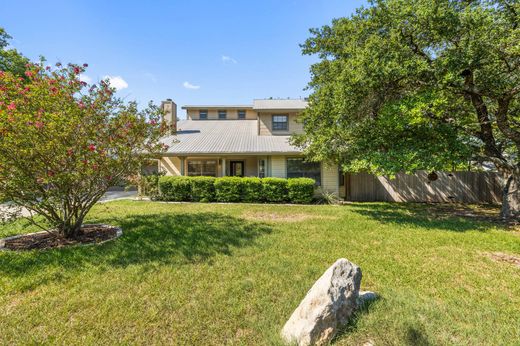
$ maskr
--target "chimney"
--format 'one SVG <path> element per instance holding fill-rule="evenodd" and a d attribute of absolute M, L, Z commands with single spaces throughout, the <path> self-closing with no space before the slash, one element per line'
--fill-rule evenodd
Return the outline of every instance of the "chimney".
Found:
<path fill-rule="evenodd" d="M 176 131 L 177 127 L 177 105 L 172 101 L 173 100 L 169 98 L 164 101 L 162 101 L 161 105 L 161 109 L 163 113 L 163 119 L 168 127 L 170 133 L 174 133 Z"/>

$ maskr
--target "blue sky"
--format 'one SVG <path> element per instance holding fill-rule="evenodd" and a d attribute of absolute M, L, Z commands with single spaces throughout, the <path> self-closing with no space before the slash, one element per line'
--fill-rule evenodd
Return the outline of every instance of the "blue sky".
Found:
<path fill-rule="evenodd" d="M 180 106 L 187 104 L 250 104 L 254 98 L 278 97 L 305 97 L 309 92 L 303 90 L 310 79 L 309 68 L 317 57 L 302 56 L 300 46 L 309 35 L 309 28 L 329 24 L 333 18 L 347 16 L 365 2 L 360 0 L 314 0 L 284 1 L 280 0 L 204 1 L 28 1 L 0 0 L 0 23 L 14 39 L 11 44 L 33 60 L 42 54 L 52 63 L 58 61 L 90 64 L 85 77 L 95 82 L 106 76 L 116 77 L 113 83 L 120 87 L 119 96 L 143 103 L 171 98 Z M 178 116 L 183 117 L 184 112 L 180 111 Z"/>

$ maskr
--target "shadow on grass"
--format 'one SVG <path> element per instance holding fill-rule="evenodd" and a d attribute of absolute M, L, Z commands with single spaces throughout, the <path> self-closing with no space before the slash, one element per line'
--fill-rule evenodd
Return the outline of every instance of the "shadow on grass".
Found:
<path fill-rule="evenodd" d="M 206 261 L 218 254 L 231 255 L 234 248 L 252 245 L 257 237 L 271 232 L 270 228 L 262 223 L 252 222 L 226 215 L 206 212 L 207 213 L 185 213 L 132 215 L 109 223 L 121 226 L 123 230 L 123 237 L 98 246 L 83 246 L 41 251 L 19 252 L 8 252 L 0 253 L 0 274 L 5 278 L 17 278 L 25 276 L 34 286 L 59 279 L 65 275 L 90 265 L 98 268 L 109 267 L 124 267 L 134 264 L 186 264 Z"/>
<path fill-rule="evenodd" d="M 331 342 L 333 344 L 337 342 L 344 336 L 355 331 L 357 329 L 357 325 L 360 319 L 362 319 L 364 315 L 369 314 L 371 306 L 383 298 L 378 294 L 375 299 L 367 300 L 360 305 L 359 305 L 357 310 L 352 317 L 345 326 L 341 328 Z"/>
<path fill-rule="evenodd" d="M 406 332 L 406 344 L 412 346 L 428 346 L 433 344 L 429 341 L 427 334 L 421 329 L 423 328 L 419 328 L 412 326 L 408 326 Z"/>
<path fill-rule="evenodd" d="M 489 221 L 466 218 L 458 214 L 454 205 L 452 213 L 449 205 L 440 205 L 438 206 L 426 204 L 398 203 L 383 203 L 379 204 L 367 203 L 348 204 L 348 207 L 354 212 L 359 214 L 376 220 L 382 223 L 387 223 L 405 226 L 410 226 L 434 230 L 441 230 L 458 232 L 473 231 L 473 230 L 484 231 L 488 230 L 493 225 Z"/>

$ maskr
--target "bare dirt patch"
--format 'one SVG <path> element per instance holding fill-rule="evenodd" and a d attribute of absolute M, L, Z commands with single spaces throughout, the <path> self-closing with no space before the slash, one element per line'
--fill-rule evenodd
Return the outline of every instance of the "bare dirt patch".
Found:
<path fill-rule="evenodd" d="M 495 252 L 493 253 L 486 253 L 487 256 L 493 260 L 499 262 L 503 262 L 508 263 L 514 265 L 519 268 L 520 268 L 520 257 L 507 254 L 499 252 Z"/>
<path fill-rule="evenodd" d="M 100 243 L 114 239 L 121 235 L 121 229 L 117 227 L 106 225 L 85 225 L 81 228 L 83 233 L 74 238 L 66 238 L 62 237 L 55 231 L 40 232 L 6 238 L 0 240 L 0 248 L 17 251 L 21 251 L 37 249 L 47 249 L 84 244 L 89 244 Z"/>
<path fill-rule="evenodd" d="M 407 205 L 412 211 L 416 208 L 422 208 L 421 205 L 426 206 L 423 210 L 429 214 L 431 218 L 440 218 L 459 217 L 472 220 L 499 224 L 507 227 L 513 231 L 520 231 L 520 220 L 516 219 L 505 221 L 500 217 L 500 205 L 480 204 L 481 205 L 473 204 L 443 203 L 435 203 L 413 204 L 412 203 Z"/>
<path fill-rule="evenodd" d="M 304 221 L 310 219 L 334 219 L 334 217 L 328 216 L 316 215 L 301 213 L 281 214 L 277 213 L 261 212 L 248 212 L 243 214 L 243 218 L 254 221 L 275 222 L 299 222 Z"/>

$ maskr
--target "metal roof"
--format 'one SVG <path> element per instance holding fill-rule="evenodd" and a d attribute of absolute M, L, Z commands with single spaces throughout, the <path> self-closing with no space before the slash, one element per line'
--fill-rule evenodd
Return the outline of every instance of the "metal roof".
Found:
<path fill-rule="evenodd" d="M 256 110 L 302 110 L 306 108 L 308 104 L 308 102 L 304 100 L 300 99 L 255 99 L 253 102 L 253 109 Z"/>
<path fill-rule="evenodd" d="M 180 120 L 177 125 L 178 130 L 176 134 L 163 138 L 161 142 L 169 146 L 167 154 L 175 155 L 232 154 L 298 154 L 302 151 L 288 143 L 290 136 L 258 136 L 257 120 Z"/>

